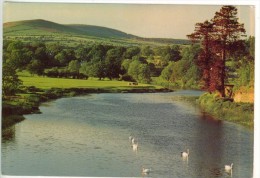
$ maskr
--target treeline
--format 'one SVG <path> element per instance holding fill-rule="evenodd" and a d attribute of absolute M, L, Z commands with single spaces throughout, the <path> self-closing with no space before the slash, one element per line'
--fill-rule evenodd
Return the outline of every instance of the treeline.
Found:
<path fill-rule="evenodd" d="M 79 78 L 76 76 L 95 77 L 101 78 L 117 79 L 126 74 L 128 74 L 128 68 L 125 64 L 134 62 L 135 67 L 139 67 L 145 69 L 136 73 L 146 72 L 144 81 L 149 81 L 151 76 L 156 76 L 160 75 L 160 70 L 171 61 L 176 61 L 180 59 L 179 46 L 174 46 L 158 47 L 152 48 L 149 46 L 136 47 L 138 46 L 127 47 L 104 45 L 100 44 L 88 45 L 80 45 L 74 48 L 57 43 L 47 43 L 47 44 L 38 42 L 26 43 L 19 41 L 4 41 L 3 47 L 4 51 L 3 55 L 4 63 L 8 63 L 16 69 L 21 70 L 28 70 L 31 74 L 44 75 L 55 77 L 66 77 Z M 139 77 L 133 76 L 132 77 L 135 81 L 144 80 L 139 74 Z M 129 73 L 135 74 L 130 67 Z M 155 63 L 154 61 L 155 57 L 159 62 Z M 154 72 L 155 66 L 158 71 Z"/>
<path fill-rule="evenodd" d="M 184 88 L 203 89 L 205 83 L 203 74 L 203 70 L 200 66 L 200 56 L 202 49 L 199 43 L 184 47 L 180 52 L 181 59 L 178 61 L 170 61 L 166 67 L 162 71 L 160 77 L 156 83 L 164 86 L 168 86 L 176 88 Z M 225 78 L 225 83 L 234 85 L 234 89 L 238 89 L 242 86 L 245 86 L 249 88 L 254 86 L 254 66 L 255 58 L 254 60 L 255 42 L 255 37 L 249 37 L 242 42 L 245 50 L 234 53 L 231 56 L 231 52 L 227 59 L 225 69 L 226 73 Z"/>
<path fill-rule="evenodd" d="M 100 79 L 107 78 L 111 80 L 115 79 L 120 80 L 133 81 L 145 83 L 149 83 L 152 81 L 151 77 L 158 77 L 165 66 L 170 62 L 181 60 L 180 50 L 181 52 L 181 47 L 177 45 L 167 46 L 158 46 L 154 47 L 148 46 L 129 46 L 125 47 L 121 46 L 116 46 L 101 44 L 82 44 L 75 47 L 70 47 L 60 43 L 56 43 L 28 42 L 4 40 L 3 47 L 3 64 L 4 70 L 9 70 L 3 75 L 4 90 L 10 93 L 14 93 L 11 88 L 16 88 L 20 82 L 9 82 L 13 80 L 17 81 L 17 77 L 14 71 L 21 70 L 28 70 L 32 75 L 36 74 L 42 76 L 66 78 L 88 79 L 88 77 L 96 77 Z"/>

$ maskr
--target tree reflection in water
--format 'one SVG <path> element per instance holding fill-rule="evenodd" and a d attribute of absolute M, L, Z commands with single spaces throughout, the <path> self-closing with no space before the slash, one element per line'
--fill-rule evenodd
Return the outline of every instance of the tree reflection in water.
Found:
<path fill-rule="evenodd" d="M 2 141 L 3 143 L 7 142 L 11 142 L 14 141 L 15 137 L 15 126 L 12 126 L 7 128 L 3 130 L 2 131 Z"/>

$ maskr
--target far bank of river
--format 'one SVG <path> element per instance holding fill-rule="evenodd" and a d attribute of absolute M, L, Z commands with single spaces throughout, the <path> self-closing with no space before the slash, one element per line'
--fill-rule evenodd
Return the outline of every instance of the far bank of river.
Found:
<path fill-rule="evenodd" d="M 42 102 L 46 102 L 52 100 L 64 97 L 70 97 L 95 93 L 145 93 L 168 92 L 172 92 L 172 90 L 165 88 L 141 87 L 122 88 L 118 87 L 112 88 L 114 87 L 104 88 L 53 88 L 44 90 L 34 87 L 26 87 L 25 92 L 18 96 L 8 98 L 7 100 L 3 100 L 2 111 L 2 130 L 24 120 L 23 114 L 41 113 L 39 107 Z"/>

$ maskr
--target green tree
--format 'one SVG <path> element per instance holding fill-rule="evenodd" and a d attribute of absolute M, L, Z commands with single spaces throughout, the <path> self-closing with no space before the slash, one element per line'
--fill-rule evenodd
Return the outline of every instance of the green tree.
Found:
<path fill-rule="evenodd" d="M 27 66 L 27 70 L 32 74 L 42 75 L 44 72 L 44 66 L 41 62 L 41 61 L 34 59 L 32 60 L 31 60 L 29 64 Z"/>
<path fill-rule="evenodd" d="M 53 59 L 59 52 L 63 50 L 63 47 L 58 43 L 47 43 L 46 46 L 46 52 L 49 57 Z"/>
<path fill-rule="evenodd" d="M 136 59 L 137 60 L 133 60 L 130 64 L 128 70 L 128 74 L 134 79 L 139 82 L 146 83 L 150 83 L 151 80 L 150 69 L 148 65 L 148 64 L 143 63 L 140 61 Z"/>
<path fill-rule="evenodd" d="M 150 83 L 151 81 L 151 77 L 150 73 L 151 73 L 149 66 L 146 64 L 140 64 L 140 65 L 138 69 L 138 81 L 142 83 Z"/>
<path fill-rule="evenodd" d="M 168 60 L 171 61 L 177 61 L 181 59 L 180 48 L 180 46 L 178 45 L 174 45 L 169 48 L 167 48 L 168 50 L 168 54 L 165 55 L 169 55 Z"/>
<path fill-rule="evenodd" d="M 103 61 L 99 61 L 99 62 L 92 64 L 90 68 L 90 76 L 97 77 L 100 79 L 98 80 L 104 79 L 106 76 L 106 70 L 105 66 L 106 66 L 104 62 Z"/>
<path fill-rule="evenodd" d="M 122 74 L 121 65 L 122 61 L 122 57 L 124 50 L 121 48 L 113 48 L 109 50 L 108 49 L 105 60 L 106 70 L 106 75 L 110 80 L 115 78 L 119 78 L 119 75 Z"/>
<path fill-rule="evenodd" d="M 13 41 L 9 43 L 6 50 L 8 51 L 6 52 L 12 52 L 14 50 L 21 50 L 23 47 L 23 43 L 20 41 Z"/>
<path fill-rule="evenodd" d="M 71 62 L 70 60 L 68 67 L 68 71 L 69 71 L 71 76 L 74 78 L 79 78 L 80 74 L 80 62 L 77 60 L 72 60 Z"/>
<path fill-rule="evenodd" d="M 13 66 L 9 64 L 4 62 L 3 64 L 2 73 L 2 91 L 3 97 L 14 95 L 18 90 L 21 84 L 22 84 L 21 79 L 20 81 L 17 74 L 16 74 L 14 66 Z"/>
<path fill-rule="evenodd" d="M 172 63 L 172 73 L 170 77 L 170 81 L 173 83 L 175 83 L 182 88 L 188 87 L 191 88 L 197 88 L 197 87 L 199 84 L 199 80 L 201 73 L 199 68 L 195 65 L 196 59 L 200 50 L 200 49 L 199 45 L 191 45 L 193 46 L 186 47 L 183 49 L 181 53 L 182 59 L 176 62 Z"/>
<path fill-rule="evenodd" d="M 141 64 L 142 63 L 138 60 L 133 60 L 129 65 L 128 72 L 127 73 L 133 77 L 136 81 L 138 81 L 139 67 Z"/>
<path fill-rule="evenodd" d="M 73 60 L 71 61 L 70 61 L 68 66 L 68 70 L 73 73 L 79 73 L 80 66 L 80 62 L 77 60 Z"/>
<path fill-rule="evenodd" d="M 90 47 L 84 47 L 80 46 L 80 47 L 76 49 L 75 54 L 75 55 L 77 59 L 77 60 L 82 61 L 88 61 L 89 63 L 90 59 L 89 57 L 88 54 L 91 49 Z"/>
<path fill-rule="evenodd" d="M 81 74 L 82 73 L 86 75 L 89 76 L 91 75 L 89 75 L 90 65 L 91 65 L 90 62 L 84 61 L 86 62 L 82 62 L 82 63 L 79 70 Z"/>
<path fill-rule="evenodd" d="M 71 49 L 64 49 L 61 51 L 56 55 L 55 56 L 54 58 L 57 62 L 58 60 L 59 66 L 67 66 L 69 62 L 76 59 L 74 51 Z"/>
<path fill-rule="evenodd" d="M 104 45 L 98 44 L 97 44 L 93 45 L 93 46 L 89 52 L 87 57 L 92 60 L 95 59 L 97 59 L 99 61 L 100 59 L 104 59 L 106 55 L 106 47 Z"/>
<path fill-rule="evenodd" d="M 14 66 L 17 69 L 22 69 L 26 68 L 26 66 L 30 61 L 32 58 L 32 52 L 27 49 L 21 41 L 13 41 L 8 44 L 8 46 L 4 46 L 7 48 L 4 48 L 5 53 L 4 58 L 3 60 L 8 61 L 9 64 Z"/>
<path fill-rule="evenodd" d="M 173 72 L 174 62 L 170 62 L 162 71 L 160 77 L 164 79 L 165 80 L 169 81 L 171 76 Z"/>
<path fill-rule="evenodd" d="M 130 47 L 126 49 L 124 56 L 124 58 L 128 59 L 132 59 L 134 57 L 132 56 L 136 56 L 139 55 L 141 51 L 139 47 Z"/>
<path fill-rule="evenodd" d="M 146 46 L 142 46 L 141 49 L 141 55 L 146 56 L 148 56 L 153 55 L 153 51 L 150 46 L 144 45 Z"/>
<path fill-rule="evenodd" d="M 131 59 L 124 59 L 121 64 L 121 69 L 123 73 L 127 73 L 127 72 L 129 68 L 130 64 L 132 61 Z"/>

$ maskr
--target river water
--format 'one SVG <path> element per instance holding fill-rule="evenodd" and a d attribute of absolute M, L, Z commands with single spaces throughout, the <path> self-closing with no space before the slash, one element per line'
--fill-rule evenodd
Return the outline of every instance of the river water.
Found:
<path fill-rule="evenodd" d="M 6 131 L 8 136 L 2 138 L 2 174 L 7 175 L 56 176 L 112 177 L 139 177 L 144 176 L 170 178 L 200 178 L 221 177 L 248 178 L 252 177 L 253 167 L 253 131 L 232 123 L 217 121 L 202 113 L 199 108 L 180 100 L 175 100 L 181 95 L 200 95 L 202 92 L 190 91 L 180 91 L 169 93 L 115 94 L 93 94 L 85 96 L 58 99 L 41 105 L 40 109 L 42 114 L 25 115 L 27 119 Z M 128 139 L 130 135 L 134 136 L 138 143 L 138 150 L 134 152 Z M 141 167 L 151 168 L 150 175 L 141 175 Z M 225 172 L 224 165 L 234 163 L 232 172 Z M 190 153 L 188 159 L 182 159 L 181 152 L 189 149 Z"/>

